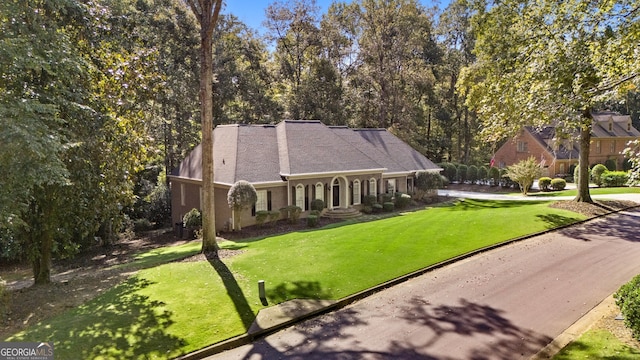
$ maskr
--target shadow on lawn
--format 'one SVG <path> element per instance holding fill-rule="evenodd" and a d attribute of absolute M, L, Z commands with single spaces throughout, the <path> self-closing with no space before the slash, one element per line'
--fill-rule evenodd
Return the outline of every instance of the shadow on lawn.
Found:
<path fill-rule="evenodd" d="M 173 323 L 170 312 L 163 309 L 164 303 L 150 299 L 146 296 L 140 295 L 138 291 L 152 284 L 149 280 L 133 277 L 110 290 L 102 296 L 72 310 L 71 314 L 59 316 L 28 330 L 20 336 L 14 338 L 10 341 L 54 341 L 56 359 L 105 358 L 123 359 L 154 356 L 163 357 L 179 354 L 174 352 L 185 344 L 184 340 L 166 333 L 165 329 Z"/>
<path fill-rule="evenodd" d="M 556 214 L 543 214 L 535 216 L 546 223 L 547 223 L 547 229 L 554 229 L 563 226 L 569 225 L 574 223 L 580 220 L 580 219 L 573 217 L 564 216 Z"/>
<path fill-rule="evenodd" d="M 328 299 L 332 299 L 332 295 L 330 291 L 323 290 L 319 282 L 315 281 L 297 281 L 293 282 L 288 282 L 279 284 L 272 289 L 269 289 L 266 294 L 268 299 L 274 304 L 282 303 L 288 300 L 297 299 L 314 299 L 319 300 Z"/>
<path fill-rule="evenodd" d="M 245 330 L 249 329 L 255 319 L 255 315 L 252 310 L 242 290 L 230 269 L 226 266 L 218 256 L 214 254 L 206 254 L 207 259 L 216 271 L 220 277 L 230 298 L 231 298 L 244 326 Z"/>

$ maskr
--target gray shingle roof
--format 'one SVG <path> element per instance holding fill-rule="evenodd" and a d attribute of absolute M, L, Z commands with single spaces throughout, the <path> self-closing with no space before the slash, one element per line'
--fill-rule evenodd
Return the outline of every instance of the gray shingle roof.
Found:
<path fill-rule="evenodd" d="M 404 172 L 408 173 L 418 170 L 440 170 L 435 164 L 395 136 L 383 129 L 352 129 L 345 127 L 328 127 L 319 121 L 297 120 L 285 120 L 276 125 L 227 125 L 217 126 L 214 131 L 214 176 L 217 183 L 232 184 L 239 180 L 246 180 L 253 183 L 282 181 L 282 176 L 346 172 L 368 170 L 389 173 Z M 171 175 L 199 180 L 202 178 L 201 165 L 201 147 L 199 144 Z"/>

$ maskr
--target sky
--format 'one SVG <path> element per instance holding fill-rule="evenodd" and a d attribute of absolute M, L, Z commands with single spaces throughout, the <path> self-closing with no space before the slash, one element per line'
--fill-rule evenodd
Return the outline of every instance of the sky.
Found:
<path fill-rule="evenodd" d="M 222 9 L 222 13 L 228 14 L 231 13 L 240 19 L 243 23 L 263 34 L 262 23 L 265 18 L 265 8 L 276 0 L 226 0 L 225 8 Z M 451 0 L 419 0 L 417 1 L 426 7 L 432 7 L 437 5 L 441 8 L 447 7 L 446 6 Z M 317 4 L 320 8 L 320 13 L 323 14 L 327 12 L 329 6 L 335 0 L 317 0 Z"/>

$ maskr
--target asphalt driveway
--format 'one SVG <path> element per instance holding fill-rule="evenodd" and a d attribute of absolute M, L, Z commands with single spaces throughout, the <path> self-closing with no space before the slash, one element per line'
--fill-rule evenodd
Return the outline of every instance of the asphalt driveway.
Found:
<path fill-rule="evenodd" d="M 612 215 L 558 231 L 549 233 L 480 254 L 421 276 L 380 292 L 340 310 L 303 322 L 250 344 L 214 356 L 209 359 L 493 359 L 528 359 L 563 331 L 640 271 L 640 235 L 637 231 L 640 221 L 640 209 Z"/>

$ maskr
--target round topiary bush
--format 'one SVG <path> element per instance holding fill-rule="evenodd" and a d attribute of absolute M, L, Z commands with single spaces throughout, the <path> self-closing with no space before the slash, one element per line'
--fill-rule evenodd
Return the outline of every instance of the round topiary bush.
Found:
<path fill-rule="evenodd" d="M 606 160 L 604 165 L 606 166 L 609 171 L 615 171 L 617 170 L 616 161 L 613 159 L 609 159 L 607 160 Z"/>
<path fill-rule="evenodd" d="M 591 177 L 593 182 L 598 186 L 602 186 L 602 174 L 608 170 L 606 166 L 602 164 L 597 164 L 592 168 L 591 173 Z"/>
<path fill-rule="evenodd" d="M 307 226 L 310 227 L 316 227 L 318 224 L 318 216 L 316 215 L 311 215 L 307 216 Z"/>
<path fill-rule="evenodd" d="M 559 191 L 564 190 L 566 187 L 566 182 L 564 179 L 560 178 L 554 178 L 553 180 L 552 178 L 550 185 L 552 190 Z"/>
<path fill-rule="evenodd" d="M 320 199 L 314 199 L 311 203 L 310 205 L 310 209 L 313 210 L 321 212 L 324 208 L 324 201 Z"/>
<path fill-rule="evenodd" d="M 456 175 L 458 183 L 465 183 L 465 182 L 467 179 L 467 172 L 468 168 L 467 165 L 462 164 L 458 166 L 457 171 L 457 175 Z"/>
<path fill-rule="evenodd" d="M 541 191 L 549 191 L 551 185 L 552 179 L 548 177 L 540 177 L 538 181 L 538 186 Z"/>

